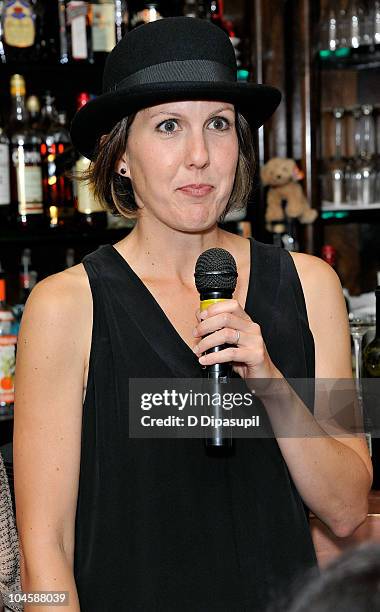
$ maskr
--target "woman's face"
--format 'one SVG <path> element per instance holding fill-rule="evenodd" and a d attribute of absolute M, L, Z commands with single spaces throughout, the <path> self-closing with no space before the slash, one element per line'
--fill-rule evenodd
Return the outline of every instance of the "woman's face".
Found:
<path fill-rule="evenodd" d="M 212 226 L 223 212 L 228 202 L 233 186 L 238 160 L 239 150 L 235 122 L 235 111 L 232 103 L 212 101 L 180 101 L 162 104 L 147 108 L 138 112 L 130 128 L 126 152 L 118 167 L 124 164 L 132 183 L 136 201 L 143 217 L 153 216 L 173 228 L 194 231 Z"/>

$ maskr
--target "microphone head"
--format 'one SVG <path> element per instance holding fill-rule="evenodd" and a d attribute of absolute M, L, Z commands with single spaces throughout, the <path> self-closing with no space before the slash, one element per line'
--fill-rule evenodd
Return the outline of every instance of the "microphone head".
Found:
<path fill-rule="evenodd" d="M 206 290 L 230 290 L 232 294 L 236 287 L 238 273 L 235 259 L 227 250 L 220 248 L 212 248 L 203 252 L 198 258 L 195 268 L 195 282 L 197 289 L 200 293 Z"/>

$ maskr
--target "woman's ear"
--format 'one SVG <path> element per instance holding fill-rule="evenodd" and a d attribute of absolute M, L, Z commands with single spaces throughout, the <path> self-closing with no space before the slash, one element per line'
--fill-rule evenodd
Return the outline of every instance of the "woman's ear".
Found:
<path fill-rule="evenodd" d="M 116 163 L 115 167 L 115 171 L 123 177 L 128 178 L 130 178 L 129 166 L 125 158 L 123 157 Z"/>

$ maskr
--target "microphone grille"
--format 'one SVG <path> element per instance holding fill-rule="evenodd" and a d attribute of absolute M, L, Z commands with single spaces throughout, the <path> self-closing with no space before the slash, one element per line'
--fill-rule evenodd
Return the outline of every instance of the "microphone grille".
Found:
<path fill-rule="evenodd" d="M 233 292 L 236 287 L 238 273 L 235 259 L 227 250 L 220 248 L 212 248 L 203 252 L 198 258 L 195 268 L 195 283 L 198 291 L 210 289 L 227 289 Z"/>

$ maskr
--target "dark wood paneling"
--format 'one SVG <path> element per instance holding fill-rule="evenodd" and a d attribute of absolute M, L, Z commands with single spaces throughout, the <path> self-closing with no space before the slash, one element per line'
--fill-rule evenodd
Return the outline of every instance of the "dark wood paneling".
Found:
<path fill-rule="evenodd" d="M 265 125 L 261 146 L 264 150 L 260 152 L 263 161 L 275 156 L 287 157 L 287 145 L 288 141 L 287 130 L 287 106 L 285 38 L 287 34 L 285 30 L 285 10 L 287 3 L 280 0 L 274 0 L 269 3 L 264 0 L 255 0 L 254 9 L 251 13 L 252 47 L 252 63 L 256 69 L 256 81 L 277 87 L 282 92 L 283 98 L 281 103 L 275 114 Z"/>

